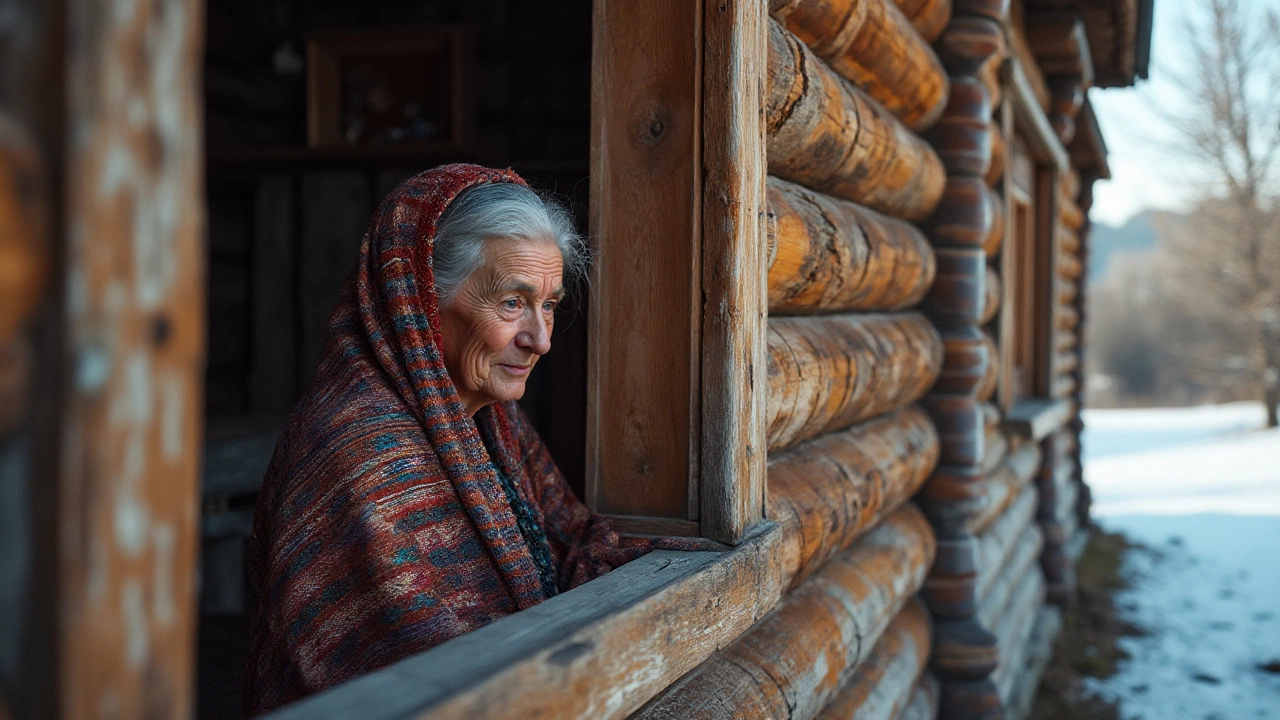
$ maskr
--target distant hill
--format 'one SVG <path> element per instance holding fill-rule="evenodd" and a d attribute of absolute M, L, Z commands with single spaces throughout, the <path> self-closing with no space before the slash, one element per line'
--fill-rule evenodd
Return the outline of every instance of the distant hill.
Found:
<path fill-rule="evenodd" d="M 1114 253 L 1119 252 L 1133 254 L 1138 254 L 1154 247 L 1157 240 L 1154 222 L 1157 212 L 1145 211 L 1132 217 L 1121 228 L 1099 223 L 1092 225 L 1089 242 L 1089 277 L 1092 282 L 1100 281 L 1104 277 Z"/>

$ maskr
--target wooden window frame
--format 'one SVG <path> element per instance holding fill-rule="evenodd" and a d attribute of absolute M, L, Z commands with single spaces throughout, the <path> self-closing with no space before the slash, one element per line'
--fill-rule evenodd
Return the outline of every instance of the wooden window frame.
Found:
<path fill-rule="evenodd" d="M 768 22 L 765 5 L 757 2 L 691 3 L 684 0 L 596 0 L 594 7 L 592 85 L 591 234 L 596 243 L 589 317 L 586 495 L 589 506 L 613 518 L 620 530 L 641 534 L 699 535 L 736 544 L 762 516 L 764 503 L 767 270 L 763 256 L 765 159 L 763 116 Z"/>

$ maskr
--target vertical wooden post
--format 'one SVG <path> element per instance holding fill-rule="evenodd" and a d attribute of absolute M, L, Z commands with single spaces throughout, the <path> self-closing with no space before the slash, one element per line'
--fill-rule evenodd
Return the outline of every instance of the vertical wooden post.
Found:
<path fill-rule="evenodd" d="M 729 543 L 740 541 L 749 525 L 762 517 L 765 487 L 765 420 L 767 309 L 767 260 L 765 256 L 765 108 L 768 16 L 762 0 L 727 0 L 706 3 L 703 70 L 702 367 L 701 527 L 703 535 Z"/>
<path fill-rule="evenodd" d="M 150 3 L 71 0 L 47 4 L 56 30 L 35 36 L 45 49 L 26 56 L 65 70 L 56 87 L 66 101 L 49 102 L 39 116 L 47 160 L 56 161 L 52 190 L 52 290 L 33 403 L 46 417 L 32 417 L 28 487 L 32 521 L 22 592 L 28 625 L 20 645 L 31 671 L 23 673 L 12 708 L 17 718 L 143 717 L 184 719 L 193 715 L 196 559 L 198 530 L 198 470 L 203 342 L 202 162 L 199 100 L 203 4 L 193 0 L 160 0 Z"/>
<path fill-rule="evenodd" d="M 595 0 L 593 12 L 592 109 L 590 177 L 590 232 L 596 243 L 589 312 L 586 490 L 588 502 L 600 512 L 633 518 L 620 529 L 669 534 L 697 534 L 697 489 L 690 481 L 697 466 L 700 315 L 695 311 L 698 294 L 701 157 L 700 119 L 701 3 L 684 0 Z"/>

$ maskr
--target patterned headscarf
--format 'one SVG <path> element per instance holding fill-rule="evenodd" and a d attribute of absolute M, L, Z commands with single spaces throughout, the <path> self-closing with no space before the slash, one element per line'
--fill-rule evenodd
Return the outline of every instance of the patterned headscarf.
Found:
<path fill-rule="evenodd" d="M 249 562 L 257 603 L 245 702 L 249 714 L 261 712 L 426 649 L 600 575 L 656 547 L 687 548 L 681 541 L 623 540 L 572 495 L 541 440 L 514 403 L 491 405 L 469 417 L 445 368 L 431 259 L 437 223 L 451 201 L 470 187 L 493 182 L 524 183 L 513 171 L 450 164 L 409 179 L 384 201 L 362 241 L 358 267 L 344 287 L 331 319 L 313 384 L 293 412 L 275 451 L 257 505 Z"/>

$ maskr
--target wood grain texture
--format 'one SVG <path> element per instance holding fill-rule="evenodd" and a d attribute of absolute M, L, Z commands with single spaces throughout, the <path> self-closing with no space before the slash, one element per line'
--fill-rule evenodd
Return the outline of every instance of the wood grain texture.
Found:
<path fill-rule="evenodd" d="M 931 392 L 961 395 L 976 395 L 978 389 L 988 374 L 992 360 L 991 347 L 983 330 L 973 326 L 964 326 L 941 331 L 944 348 L 943 368 Z"/>
<path fill-rule="evenodd" d="M 993 140 L 995 133 L 992 124 L 992 109 L 989 92 L 976 78 L 965 76 L 958 76 L 953 79 L 946 105 L 937 125 L 926 135 L 938 153 L 948 174 L 985 176 L 990 168 Z"/>
<path fill-rule="evenodd" d="M 688 674 L 634 716 L 643 719 L 696 720 L 710 718 L 811 718 L 823 707 L 866 657 L 892 620 L 920 586 L 934 555 L 934 540 L 926 519 L 913 506 L 906 505 L 843 553 L 837 554 L 817 573 L 794 590 L 747 633 Z"/>
<path fill-rule="evenodd" d="M 986 270 L 985 287 L 984 285 L 985 294 L 983 308 L 980 319 L 980 324 L 985 326 L 991 323 L 999 312 L 1002 295 L 1002 287 L 999 275 L 995 268 L 988 266 Z"/>
<path fill-rule="evenodd" d="M 993 398 L 997 389 L 1000 371 L 1000 362 L 998 346 L 990 332 L 983 330 L 984 338 L 987 348 L 987 352 L 990 359 L 986 367 L 986 373 L 976 388 L 974 394 L 977 400 L 982 403 L 989 403 Z"/>
<path fill-rule="evenodd" d="M 599 512 L 697 520 L 697 492 L 688 485 L 698 466 L 698 398 L 701 270 L 700 245 L 702 113 L 699 99 L 702 22 L 699 4 L 676 0 L 595 0 L 593 17 L 590 235 L 596 239 L 589 312 L 586 492 L 588 502 Z"/>
<path fill-rule="evenodd" d="M 929 655 L 931 622 L 923 603 L 912 599 L 895 617 L 868 656 L 823 709 L 816 715 L 817 720 L 896 720 L 912 702 Z"/>
<path fill-rule="evenodd" d="M 800 39 L 770 20 L 768 74 L 769 88 L 766 109 L 768 172 L 816 190 L 857 202 L 892 216 L 919 222 L 928 216 L 942 194 L 946 179 L 940 159 L 925 142 L 863 92 L 833 73 Z"/>
<path fill-rule="evenodd" d="M 701 371 L 700 523 L 703 535 L 728 543 L 740 541 L 749 526 L 763 516 L 765 481 L 766 296 L 764 99 L 767 19 L 763 5 L 747 0 L 704 3 L 702 206 Z"/>
<path fill-rule="evenodd" d="M 930 394 L 922 402 L 937 426 L 940 439 L 940 463 L 957 466 L 975 466 L 980 464 L 983 454 L 983 441 L 985 433 L 980 401 L 973 395 Z"/>
<path fill-rule="evenodd" d="M 366 719 L 479 720 L 517 717 L 545 720 L 572 717 L 609 719 L 625 717 L 747 629 L 774 606 L 780 596 L 776 526 L 765 525 L 729 553 L 659 551 L 640 558 L 592 582 L 407 659 L 296 703 L 270 716 L 274 720 L 334 720 L 357 717 Z"/>
<path fill-rule="evenodd" d="M 989 232 L 983 242 L 983 248 L 988 258 L 995 258 L 1002 246 L 1006 230 L 1005 209 L 1004 202 L 998 192 L 993 191 L 988 193 L 987 197 L 991 205 L 992 224 Z"/>
<path fill-rule="evenodd" d="M 1033 484 L 1026 484 L 1005 510 L 989 527 L 978 536 L 978 574 L 976 589 L 978 599 L 986 596 L 1019 540 L 1033 522 L 1038 505 L 1038 494 Z"/>
<path fill-rule="evenodd" d="M 895 720 L 935 720 L 939 717 L 940 691 L 938 682 L 932 673 L 926 671 L 918 681 L 907 705 L 897 716 Z"/>
<path fill-rule="evenodd" d="M 991 678 L 1002 700 L 1007 703 L 1018 674 L 1024 670 L 1024 658 L 1035 624 L 1046 597 L 1046 588 L 1043 576 L 1034 570 L 1026 574 L 1012 596 L 995 630 L 1001 659 Z"/>
<path fill-rule="evenodd" d="M 782 573 L 792 587 L 821 567 L 826 560 L 872 528 L 914 494 L 931 474 L 938 459 L 938 439 L 930 419 L 919 407 L 910 406 L 841 431 L 827 435 L 769 459 L 767 516 L 782 527 Z"/>
<path fill-rule="evenodd" d="M 995 187 L 1003 176 L 1004 172 L 1007 153 L 1006 144 L 997 119 L 993 119 L 991 134 L 991 159 L 984 178 L 989 186 Z M 996 110 L 995 103 L 993 103 L 993 117 Z M 988 87 L 988 95 L 992 91 Z"/>
<path fill-rule="evenodd" d="M 204 33 L 202 4 L 191 0 L 165 0 L 131 5 L 67 2 L 66 50 L 67 108 L 66 184 L 60 213 L 67 239 L 60 261 L 73 302 L 66 305 L 65 350 L 70 366 L 58 411 L 59 476 L 45 481 L 58 487 L 58 544 L 42 562 L 55 564 L 57 576 L 57 718 L 121 717 L 188 718 L 194 713 L 200 435 L 203 405 L 205 276 L 203 135 L 200 89 Z"/>
<path fill-rule="evenodd" d="M 772 176 L 768 181 L 768 286 L 770 314 L 801 314 L 821 311 L 876 310 L 901 310 L 918 304 L 928 290 L 937 269 L 933 251 L 921 231 L 908 222 L 897 220 L 854 203 L 818 193 Z"/>
<path fill-rule="evenodd" d="M 1007 455 L 987 478 L 987 504 L 981 511 L 973 516 L 968 526 L 969 531 L 975 534 L 983 533 L 997 520 L 1020 495 L 1022 490 L 1035 478 L 1041 462 L 1041 454 L 1038 443 L 1026 443 Z"/>
<path fill-rule="evenodd" d="M 1063 626 L 1062 615 L 1058 608 L 1046 605 L 1038 611 L 1034 627 L 1021 660 L 1016 666 L 1022 669 L 1016 675 L 1009 689 L 1004 691 L 1005 705 L 1009 716 L 1015 718 L 1030 718 L 1041 679 L 1054 654 L 1057 638 Z"/>
<path fill-rule="evenodd" d="M 924 131 L 938 119 L 947 96 L 948 80 L 940 61 L 923 37 L 913 28 L 911 22 L 891 0 L 775 0 L 770 3 L 770 14 L 804 42 L 834 71 L 861 89 L 916 132 Z"/>
<path fill-rule="evenodd" d="M 981 599 L 977 617 L 984 627 L 998 628 L 1001 617 L 1011 609 L 1010 605 L 1014 600 L 1014 594 L 1028 573 L 1039 572 L 1039 557 L 1045 541 L 1038 525 L 1030 524 L 1015 545 L 1011 554 L 985 596 Z"/>
<path fill-rule="evenodd" d="M 915 312 L 889 314 L 843 315 L 802 318 L 772 318 L 769 322 L 768 389 L 767 429 L 769 451 L 784 449 L 812 437 L 843 428 L 918 400 L 937 379 L 942 363 L 942 341 L 936 330 L 923 316 Z"/>
<path fill-rule="evenodd" d="M 939 37 L 952 17 L 952 0 L 895 0 L 896 5 L 911 22 L 917 31 L 927 42 L 932 43 Z"/>
<path fill-rule="evenodd" d="M 922 226 L 932 243 L 937 247 L 977 248 L 985 251 L 996 220 L 994 213 L 995 205 L 989 200 L 992 191 L 980 175 L 951 175 L 948 179 L 945 192 L 934 213 Z"/>
<path fill-rule="evenodd" d="M 986 256 L 981 248 L 948 248 L 937 248 L 935 253 L 937 268 L 933 285 L 921 306 L 933 322 L 942 328 L 980 324 L 986 303 Z"/>

